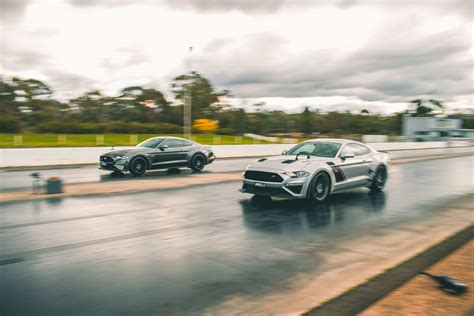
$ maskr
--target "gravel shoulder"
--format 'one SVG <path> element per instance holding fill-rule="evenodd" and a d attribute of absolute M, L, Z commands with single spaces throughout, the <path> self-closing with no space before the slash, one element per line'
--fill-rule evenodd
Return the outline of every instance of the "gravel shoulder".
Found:
<path fill-rule="evenodd" d="M 474 242 L 472 239 L 463 246 L 427 269 L 429 273 L 437 275 L 448 275 L 470 286 L 467 292 L 462 295 L 451 295 L 439 289 L 436 283 L 424 276 L 419 275 L 415 276 L 409 281 L 361 313 L 362 316 L 388 315 L 411 315 L 415 314 L 422 315 L 472 315 L 474 312 L 474 291 L 471 289 L 474 284 L 474 274 L 471 266 L 474 261 Z M 457 240 L 463 240 L 462 235 L 457 238 L 453 238 L 450 244 L 457 244 Z M 449 248 L 448 242 L 444 247 Z"/>
<path fill-rule="evenodd" d="M 423 251 L 387 269 L 381 273 L 370 278 L 365 282 L 357 286 L 349 287 L 346 291 L 308 311 L 303 315 L 355 315 L 363 312 L 363 315 L 406 315 L 410 314 L 431 315 L 463 315 L 474 309 L 471 297 L 473 293 L 461 297 L 454 297 L 439 290 L 433 282 L 417 273 L 426 270 L 435 274 L 447 274 L 472 285 L 474 282 L 471 265 L 473 257 L 472 246 L 473 248 L 474 227 L 471 220 L 473 215 L 466 212 L 465 216 L 467 225 L 443 238 L 438 234 L 426 230 L 426 234 L 431 234 L 432 240 L 436 242 Z M 470 194 L 460 199 L 448 208 L 452 211 L 463 209 L 473 210 L 472 203 L 474 196 Z M 412 240 L 414 247 L 417 240 Z M 449 229 L 445 226 L 445 231 Z"/>

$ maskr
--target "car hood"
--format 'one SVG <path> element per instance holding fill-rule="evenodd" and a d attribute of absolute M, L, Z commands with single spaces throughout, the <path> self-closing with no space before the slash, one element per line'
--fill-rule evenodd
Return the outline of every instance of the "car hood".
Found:
<path fill-rule="evenodd" d="M 106 153 L 104 155 L 113 157 L 120 156 L 132 156 L 140 154 L 145 154 L 150 152 L 154 150 L 152 149 L 141 147 L 132 147 L 134 148 L 115 150 L 113 150 Z"/>
<path fill-rule="evenodd" d="M 292 155 L 281 155 L 283 156 L 266 157 L 256 160 L 249 164 L 248 169 L 249 170 L 269 169 L 277 171 L 294 171 L 303 170 L 308 165 L 317 162 L 324 162 L 331 161 L 331 158 L 321 157 L 317 157 L 311 156 L 308 160 L 307 156 L 300 155 L 296 161 L 296 156 Z"/>

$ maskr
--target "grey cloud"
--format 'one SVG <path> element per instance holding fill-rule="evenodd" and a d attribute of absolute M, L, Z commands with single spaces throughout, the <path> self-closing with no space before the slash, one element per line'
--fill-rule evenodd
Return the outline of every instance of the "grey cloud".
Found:
<path fill-rule="evenodd" d="M 22 17 L 28 6 L 35 1 L 31 0 L 0 0 L 0 15 L 2 21 L 11 22 L 15 22 L 19 21 Z"/>
<path fill-rule="evenodd" d="M 156 5 L 164 5 L 181 9 L 185 9 L 201 11 L 221 11 L 234 10 L 262 12 L 271 11 L 276 11 L 284 4 L 285 0 L 261 0 L 257 1 L 251 0 L 160 0 L 156 1 L 152 0 L 109 0 L 105 1 L 89 0 L 68 0 L 72 5 L 85 7 L 90 6 L 106 6 L 110 7 L 123 6 L 135 4 Z"/>
<path fill-rule="evenodd" d="M 152 5 L 157 3 L 157 1 L 151 0 L 65 0 L 68 2 L 72 5 L 74 6 L 81 7 L 87 7 L 100 6 L 109 7 L 126 6 L 136 4 L 148 4 Z"/>
<path fill-rule="evenodd" d="M 45 78 L 45 82 L 54 88 L 54 90 L 59 92 L 59 96 L 66 97 L 73 97 L 78 95 L 79 93 L 92 90 L 97 90 L 94 80 L 80 75 L 66 72 L 59 70 L 55 68 L 48 68 L 43 71 Z"/>
<path fill-rule="evenodd" d="M 410 32 L 409 26 L 391 31 L 385 30 L 371 40 L 367 46 L 348 56 L 339 56 L 333 50 L 310 51 L 294 56 L 286 54 L 288 50 L 287 44 L 276 37 L 269 37 L 255 42 L 242 48 L 232 46 L 226 47 L 221 43 L 232 43 L 231 39 L 218 41 L 219 49 L 209 50 L 194 60 L 197 69 L 210 77 L 213 82 L 221 89 L 230 89 L 237 97 L 268 97 L 272 96 L 289 97 L 332 96 L 336 95 L 347 96 L 355 96 L 365 100 L 383 100 L 389 98 L 405 100 L 421 95 L 430 95 L 434 97 L 445 98 L 472 93 L 472 62 L 469 56 L 470 42 L 466 40 L 470 35 L 457 30 L 425 36 Z"/>
<path fill-rule="evenodd" d="M 82 7 L 102 6 L 105 7 L 112 7 L 134 5 L 138 4 L 147 5 L 163 5 L 174 8 L 203 12 L 222 12 L 234 10 L 246 13 L 272 13 L 283 10 L 288 10 L 307 7 L 326 7 L 330 6 L 342 9 L 350 9 L 360 6 L 364 6 L 380 8 L 385 10 L 406 12 L 409 8 L 427 15 L 434 11 L 445 14 L 455 14 L 470 20 L 473 18 L 473 9 L 474 3 L 470 0 L 423 0 L 419 1 L 405 0 L 399 0 L 395 1 L 391 0 L 65 0 L 75 6 Z M 5 1 L 16 2 L 13 0 L 3 0 Z M 19 0 L 25 2 L 29 0 Z"/>
<path fill-rule="evenodd" d="M 115 59 L 108 58 L 104 58 L 100 63 L 102 67 L 108 71 L 114 72 L 121 71 L 125 68 L 131 67 L 145 63 L 149 62 L 150 60 L 141 50 L 134 48 L 123 48 L 118 51 L 122 55 L 114 58 Z"/>
<path fill-rule="evenodd" d="M 49 57 L 45 55 L 32 50 L 26 50 L 14 49 L 6 45 L 3 50 L 2 65 L 6 70 L 14 72 L 18 71 L 35 69 L 39 69 L 49 63 L 50 59 Z"/>
<path fill-rule="evenodd" d="M 164 2 L 170 6 L 186 9 L 193 9 L 199 11 L 220 11 L 237 10 L 247 12 L 274 12 L 279 10 L 285 1 L 281 0 L 261 0 L 257 1 L 251 0 L 205 0 L 201 1 L 191 0 L 169 0 Z"/>
<path fill-rule="evenodd" d="M 191 10 L 201 12 L 222 12 L 234 10 L 249 13 L 272 13 L 283 9 L 300 8 L 310 6 L 337 6 L 343 8 L 351 7 L 357 3 L 355 0 L 104 0 L 100 1 L 96 0 L 67 0 L 73 5 L 82 7 L 99 6 L 104 6 L 111 7 L 132 5 L 136 4 L 153 5 L 164 5 L 169 7 L 187 10 Z"/>

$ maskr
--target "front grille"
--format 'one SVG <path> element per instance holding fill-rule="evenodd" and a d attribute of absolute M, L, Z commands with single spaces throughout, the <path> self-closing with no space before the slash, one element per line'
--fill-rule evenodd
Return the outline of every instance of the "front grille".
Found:
<path fill-rule="evenodd" d="M 273 182 L 278 183 L 283 181 L 282 177 L 276 173 L 267 172 L 255 171 L 250 171 L 250 170 L 245 172 L 244 177 L 246 179 L 258 181 L 269 182 Z"/>
<path fill-rule="evenodd" d="M 100 160 L 106 162 L 106 163 L 110 163 L 114 161 L 112 157 L 108 156 L 100 156 Z"/>
<path fill-rule="evenodd" d="M 266 187 L 262 188 L 263 187 L 257 187 L 253 185 L 248 184 L 244 184 L 243 187 L 244 191 L 247 193 L 260 195 L 275 196 L 281 196 L 286 197 L 291 196 L 290 194 L 283 189 L 279 188 Z"/>

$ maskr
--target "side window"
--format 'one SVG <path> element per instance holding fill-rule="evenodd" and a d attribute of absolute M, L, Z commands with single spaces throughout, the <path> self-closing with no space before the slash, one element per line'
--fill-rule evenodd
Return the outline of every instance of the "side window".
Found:
<path fill-rule="evenodd" d="M 192 143 L 188 141 L 176 139 L 171 139 L 173 140 L 168 140 L 166 143 L 170 149 L 171 148 L 184 147 L 192 145 Z"/>
<path fill-rule="evenodd" d="M 181 140 L 182 145 L 180 146 L 184 147 L 191 146 L 194 144 L 192 142 L 185 140 Z"/>
<path fill-rule="evenodd" d="M 349 150 L 353 152 L 356 155 L 354 156 L 359 156 L 364 155 L 370 153 L 370 149 L 362 145 L 357 144 L 353 143 L 354 144 L 348 144 L 345 148 L 345 150 Z"/>

